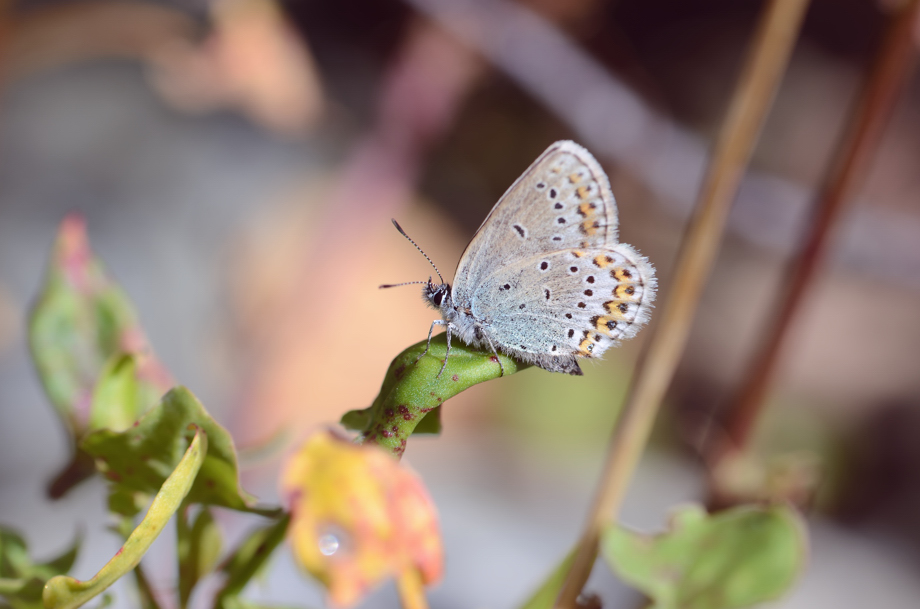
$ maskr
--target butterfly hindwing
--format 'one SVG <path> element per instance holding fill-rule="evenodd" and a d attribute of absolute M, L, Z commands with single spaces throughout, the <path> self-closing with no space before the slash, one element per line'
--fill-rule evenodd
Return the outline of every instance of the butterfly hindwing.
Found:
<path fill-rule="evenodd" d="M 656 286 L 653 270 L 647 260 L 626 243 L 575 251 L 546 253 L 516 261 L 495 272 L 478 286 L 471 298 L 473 316 L 484 321 L 490 339 L 514 356 L 546 368 L 557 364 L 557 360 L 572 360 L 576 357 L 596 357 L 621 340 L 632 337 L 648 318 Z"/>

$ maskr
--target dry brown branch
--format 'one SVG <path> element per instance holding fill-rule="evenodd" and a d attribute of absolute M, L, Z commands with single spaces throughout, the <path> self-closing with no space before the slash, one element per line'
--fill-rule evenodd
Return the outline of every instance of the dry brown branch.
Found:
<path fill-rule="evenodd" d="M 817 198 L 812 220 L 798 252 L 783 275 L 789 278 L 772 309 L 777 315 L 764 329 L 758 349 L 726 418 L 726 438 L 722 445 L 713 447 L 715 461 L 746 445 L 761 411 L 790 329 L 802 304 L 814 285 L 814 279 L 826 258 L 831 238 L 843 219 L 843 212 L 864 180 L 869 167 L 878 150 L 884 130 L 903 89 L 915 66 L 917 53 L 914 35 L 920 12 L 920 0 L 912 0 L 902 5 L 892 17 L 890 25 L 837 149 Z"/>
<path fill-rule="evenodd" d="M 638 368 L 610 442 L 603 472 L 574 561 L 557 604 L 560 608 L 575 609 L 577 598 L 589 576 L 596 558 L 601 530 L 618 511 L 639 459 L 646 445 L 651 427 L 685 346 L 702 291 L 717 253 L 731 204 L 797 37 L 808 0 L 772 0 L 765 9 L 721 131 L 698 200 L 697 211 L 688 229 L 674 273 L 671 291 L 657 317 L 657 324 Z"/>

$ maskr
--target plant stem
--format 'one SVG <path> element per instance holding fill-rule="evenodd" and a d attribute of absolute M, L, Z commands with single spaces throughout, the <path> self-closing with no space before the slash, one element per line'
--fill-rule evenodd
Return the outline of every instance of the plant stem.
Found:
<path fill-rule="evenodd" d="M 138 564 L 134 570 L 134 574 L 138 588 L 140 598 L 143 609 L 161 609 L 157 601 L 154 593 L 145 574 L 141 564 Z"/>
<path fill-rule="evenodd" d="M 825 258 L 832 230 L 839 222 L 846 203 L 863 182 L 868 168 L 879 147 L 882 135 L 902 90 L 916 63 L 916 47 L 915 32 L 920 19 L 920 0 L 909 0 L 893 15 L 870 72 L 839 143 L 818 195 L 810 226 L 799 251 L 789 264 L 784 277 L 790 278 L 772 310 L 776 312 L 776 316 L 763 333 L 757 353 L 745 375 L 739 391 L 726 417 L 726 444 L 715 447 L 714 460 L 720 459 L 746 446 L 761 411 L 787 337 L 796 315 L 813 284 L 813 280 Z"/>
<path fill-rule="evenodd" d="M 399 576 L 397 580 L 397 586 L 402 609 L 428 609 L 428 604 L 424 592 L 424 587 L 421 576 L 417 570 L 410 569 Z"/>
<path fill-rule="evenodd" d="M 760 19 L 757 32 L 722 128 L 698 200 L 697 209 L 684 240 L 673 276 L 672 293 L 663 307 L 626 399 L 622 414 L 610 441 L 603 474 L 571 569 L 556 607 L 573 609 L 596 558 L 600 532 L 613 514 L 619 510 L 627 486 L 648 438 L 654 418 L 685 346 L 703 287 L 715 258 L 730 206 L 793 47 L 808 0 L 771 0 Z"/>
<path fill-rule="evenodd" d="M 179 609 L 186 609 L 191 592 L 191 587 L 188 581 L 188 561 L 191 548 L 190 526 L 188 520 L 189 503 L 186 498 L 175 513 L 176 533 L 177 574 Z"/>
<path fill-rule="evenodd" d="M 139 562 L 133 571 L 141 607 L 143 609 L 161 609 L 149 581 L 141 564 Z M 124 516 L 119 519 L 117 530 L 125 542 L 128 540 L 135 527 L 134 519 L 130 517 Z"/>

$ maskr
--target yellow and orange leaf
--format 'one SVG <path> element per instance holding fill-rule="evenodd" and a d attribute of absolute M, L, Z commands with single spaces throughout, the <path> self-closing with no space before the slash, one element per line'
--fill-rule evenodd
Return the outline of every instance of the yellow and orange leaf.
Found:
<path fill-rule="evenodd" d="M 392 577 L 398 580 L 417 579 L 426 584 L 436 583 L 442 575 L 443 557 L 440 529 L 434 505 L 418 476 L 389 454 L 374 446 L 359 446 L 324 431 L 310 437 L 290 461 L 283 475 L 282 486 L 288 498 L 292 519 L 287 535 L 300 565 L 326 586 L 331 604 L 343 607 L 355 603 L 383 580 Z M 414 606 L 425 606 L 422 600 Z"/>

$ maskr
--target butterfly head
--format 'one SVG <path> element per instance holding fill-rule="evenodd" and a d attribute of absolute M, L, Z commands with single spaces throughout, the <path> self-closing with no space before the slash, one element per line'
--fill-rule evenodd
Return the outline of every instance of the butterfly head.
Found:
<path fill-rule="evenodd" d="M 423 290 L 423 298 L 435 309 L 441 311 L 447 310 L 452 306 L 451 287 L 448 283 L 434 283 L 430 277 Z"/>

